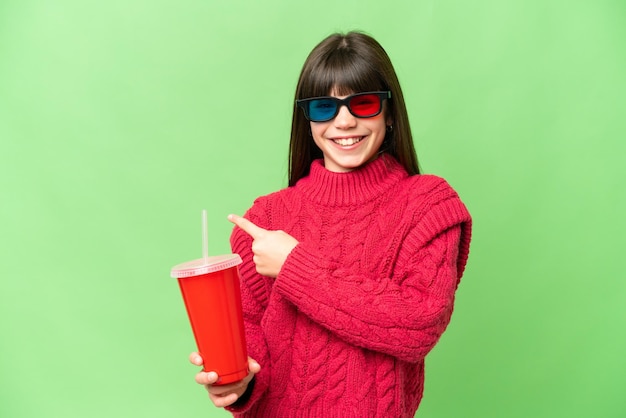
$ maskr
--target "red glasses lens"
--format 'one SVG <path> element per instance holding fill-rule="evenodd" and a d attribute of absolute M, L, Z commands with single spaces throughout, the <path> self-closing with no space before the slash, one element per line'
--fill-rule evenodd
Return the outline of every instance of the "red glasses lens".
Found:
<path fill-rule="evenodd" d="M 380 98 L 376 95 L 372 94 L 367 94 L 365 95 L 360 95 L 352 98 L 349 103 L 349 106 L 353 114 L 360 117 L 364 117 L 371 116 L 377 114 L 380 110 L 381 102 Z"/>

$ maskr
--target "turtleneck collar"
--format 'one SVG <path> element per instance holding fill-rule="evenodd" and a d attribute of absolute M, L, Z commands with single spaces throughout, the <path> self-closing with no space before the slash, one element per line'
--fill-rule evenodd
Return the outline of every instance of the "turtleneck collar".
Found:
<path fill-rule="evenodd" d="M 408 176 L 403 167 L 391 156 L 387 154 L 383 154 L 370 163 L 349 172 L 333 172 L 326 169 L 322 159 L 316 160 L 312 163 L 309 175 L 299 180 L 296 186 L 311 200 L 320 204 L 332 206 L 347 206 L 366 202 L 380 195 L 402 179 Z"/>

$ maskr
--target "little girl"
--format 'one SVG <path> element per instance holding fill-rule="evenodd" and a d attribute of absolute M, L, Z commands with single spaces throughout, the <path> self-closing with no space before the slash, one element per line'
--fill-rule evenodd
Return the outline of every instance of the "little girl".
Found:
<path fill-rule="evenodd" d="M 403 96 L 397 77 L 386 52 L 373 38 L 358 32 L 330 35 L 312 50 L 304 65 L 297 86 L 291 135 L 288 188 L 257 199 L 244 217 L 229 215 L 229 220 L 235 224 L 231 239 L 232 250 L 241 255 L 242 296 L 249 356 L 249 374 L 243 381 L 225 386 L 214 385 L 218 378 L 215 372 L 198 372 L 195 381 L 207 387 L 212 403 L 242 417 L 413 417 L 422 399 L 424 380 L 424 358 L 438 341 L 450 321 L 456 290 L 468 259 L 472 218 L 454 190 L 440 177 L 420 174 Z M 191 353 L 190 362 L 199 366 L 204 362 L 198 353 Z"/>

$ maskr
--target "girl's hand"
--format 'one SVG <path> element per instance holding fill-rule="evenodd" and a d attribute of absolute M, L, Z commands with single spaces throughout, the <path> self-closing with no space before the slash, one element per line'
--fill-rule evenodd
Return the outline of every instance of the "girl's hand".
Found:
<path fill-rule="evenodd" d="M 197 383 L 205 386 L 209 394 L 209 397 L 216 407 L 224 407 L 229 406 L 236 402 L 245 392 L 254 375 L 260 371 L 260 365 L 254 360 L 248 357 L 248 362 L 249 374 L 243 380 L 229 384 L 223 385 L 215 385 L 219 377 L 216 372 L 200 372 L 196 375 L 195 379 Z M 190 354 L 190 362 L 197 366 L 203 366 L 203 359 L 196 351 Z"/>
<path fill-rule="evenodd" d="M 236 225 L 253 238 L 252 249 L 254 255 L 253 258 L 258 273 L 265 276 L 276 278 L 282 267 L 288 255 L 299 242 L 293 237 L 285 232 L 280 230 L 274 231 L 264 229 L 259 227 L 247 219 L 236 215 L 228 215 L 228 220 Z"/>

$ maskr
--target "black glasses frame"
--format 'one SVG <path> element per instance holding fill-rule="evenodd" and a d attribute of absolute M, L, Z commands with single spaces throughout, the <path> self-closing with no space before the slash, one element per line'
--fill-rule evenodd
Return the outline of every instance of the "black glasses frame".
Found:
<path fill-rule="evenodd" d="M 302 99 L 296 100 L 296 105 L 302 109 L 307 120 L 314 122 L 325 122 L 334 119 L 342 106 L 346 106 L 350 113 L 357 118 L 368 118 L 373 117 L 381 113 L 383 106 L 383 100 L 391 98 L 391 91 L 375 91 L 373 92 L 366 92 L 358 93 L 345 97 L 347 98 L 341 99 L 330 96 L 324 96 Z M 359 96 L 363 96 L 364 95 L 375 95 L 379 98 L 380 102 L 379 110 L 373 114 L 365 115 L 358 115 L 353 112 L 349 104 L 352 99 Z M 337 105 L 334 114 L 330 117 L 323 119 L 311 119 L 309 112 L 309 105 L 311 101 L 318 100 L 322 100 L 320 99 L 330 100 Z"/>

